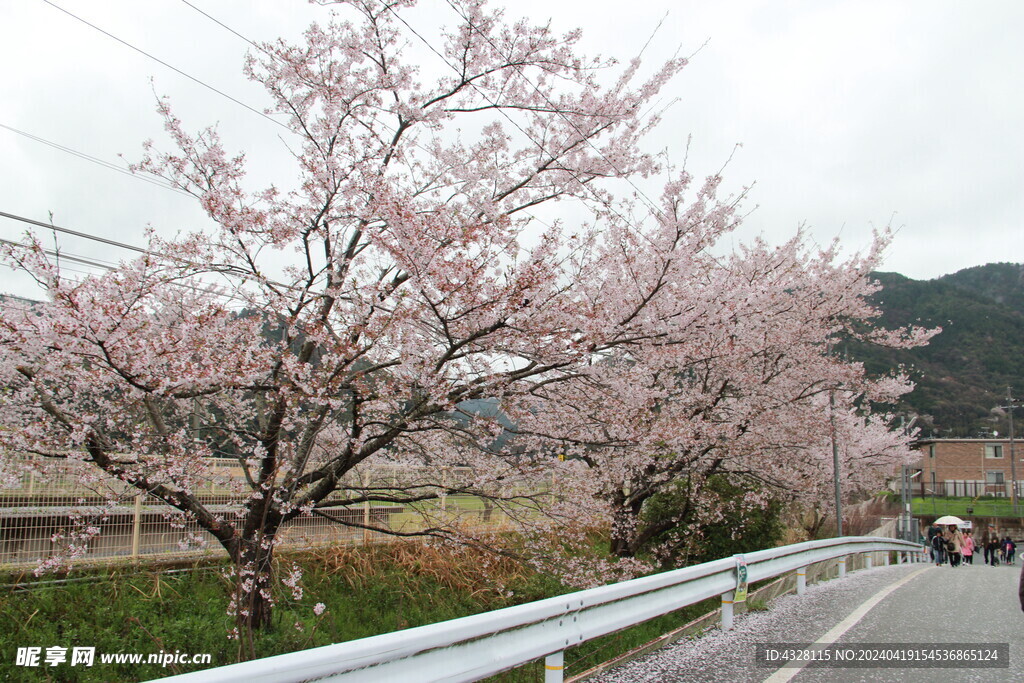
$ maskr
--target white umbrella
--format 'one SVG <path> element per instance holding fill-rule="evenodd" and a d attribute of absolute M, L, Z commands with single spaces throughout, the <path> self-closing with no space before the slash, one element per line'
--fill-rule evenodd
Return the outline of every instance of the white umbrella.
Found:
<path fill-rule="evenodd" d="M 958 517 L 951 515 L 945 515 L 935 520 L 934 524 L 939 525 L 959 525 L 964 523 L 964 521 Z"/>

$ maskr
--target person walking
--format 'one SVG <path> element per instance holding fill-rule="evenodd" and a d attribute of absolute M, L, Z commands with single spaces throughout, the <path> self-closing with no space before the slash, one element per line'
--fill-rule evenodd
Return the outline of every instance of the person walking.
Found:
<path fill-rule="evenodd" d="M 999 547 L 1000 543 L 998 539 L 994 537 L 991 537 L 986 547 L 989 553 L 990 562 L 989 563 L 992 567 L 998 566 L 999 560 Z"/>
<path fill-rule="evenodd" d="M 933 558 L 935 562 L 936 566 L 941 566 L 945 560 L 945 540 L 942 533 L 938 533 L 933 536 L 931 543 Z"/>
<path fill-rule="evenodd" d="M 1006 538 L 1006 562 L 1011 565 L 1014 563 L 1015 549 L 1016 547 L 1014 541 L 1009 537 Z"/>
<path fill-rule="evenodd" d="M 958 567 L 961 562 L 961 554 L 963 543 L 963 535 L 958 528 L 956 524 L 950 524 L 943 535 L 946 542 L 946 550 L 949 555 L 951 567 Z"/>
<path fill-rule="evenodd" d="M 971 530 L 967 530 L 963 535 L 962 556 L 965 564 L 973 565 L 973 557 L 975 545 Z"/>
<path fill-rule="evenodd" d="M 933 523 L 927 528 L 927 545 L 929 548 L 929 553 L 932 561 L 941 564 L 941 561 L 938 560 L 938 553 L 936 550 L 935 541 L 935 537 L 941 535 L 941 528 Z"/>

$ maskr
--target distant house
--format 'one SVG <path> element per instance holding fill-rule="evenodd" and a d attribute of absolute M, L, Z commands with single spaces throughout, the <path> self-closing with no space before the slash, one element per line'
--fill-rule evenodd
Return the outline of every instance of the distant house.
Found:
<path fill-rule="evenodd" d="M 1011 444 L 1009 439 L 922 439 L 915 442 L 913 446 L 921 456 L 914 469 L 920 469 L 920 474 L 914 477 L 911 484 L 912 495 L 937 496 L 980 496 L 1011 497 Z M 1016 439 L 1013 445 L 1018 498 L 1024 498 L 1024 442 Z"/>

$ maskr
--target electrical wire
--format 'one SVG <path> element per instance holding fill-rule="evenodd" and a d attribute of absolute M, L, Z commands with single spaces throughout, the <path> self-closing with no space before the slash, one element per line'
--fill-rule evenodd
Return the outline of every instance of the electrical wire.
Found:
<path fill-rule="evenodd" d="M 169 184 L 156 179 L 134 173 L 127 169 L 112 163 L 63 145 L 5 124 L 0 123 L 0 127 L 34 141 L 93 163 L 154 185 L 191 198 L 194 196 Z"/>
<path fill-rule="evenodd" d="M 186 0 L 180 0 L 186 5 L 239 38 L 258 50 L 263 51 L 263 49 L 256 43 L 232 28 Z"/>
<path fill-rule="evenodd" d="M 42 1 L 69 16 L 150 59 L 237 104 L 269 121 L 290 131 L 292 130 L 284 123 L 249 105 L 189 74 L 99 27 L 61 7 L 50 0 L 42 0 Z"/>
<path fill-rule="evenodd" d="M 0 211 L 0 217 L 6 218 L 46 229 L 71 235 L 78 237 L 95 241 L 143 254 L 147 254 L 157 256 L 161 255 L 139 247 L 114 240 L 93 235 L 58 226 L 51 223 L 49 224 L 24 217 Z"/>
<path fill-rule="evenodd" d="M 105 264 L 95 260 L 61 251 L 46 249 L 41 250 L 48 255 L 84 265 L 109 271 L 115 270 L 117 266 Z M 6 239 L 0 238 L 0 244 L 4 244 L 16 247 L 22 247 L 25 245 Z"/>
<path fill-rule="evenodd" d="M 248 301 L 236 295 L 192 284 L 176 281 L 169 281 L 165 284 L 186 289 L 193 292 L 200 292 L 229 301 L 240 302 L 243 306 L 248 305 Z M 56 258 L 86 265 L 90 267 L 103 269 L 109 272 L 116 270 L 114 266 L 103 265 L 80 256 L 72 255 L 62 251 L 43 249 L 42 251 L 48 255 Z M 60 269 L 62 273 L 66 271 L 88 276 L 95 276 L 97 273 L 63 265 Z M 27 273 L 34 278 L 34 275 L 30 269 L 22 265 L 16 265 L 6 264 L 13 270 L 18 270 Z M 0 239 L 0 243 L 22 246 L 8 240 Z M 83 281 L 79 278 L 68 278 L 78 285 Z M 10 308 L 24 312 L 31 312 L 29 311 L 5 304 Z M 168 329 L 178 329 L 174 325 L 160 325 Z M 0 297 L 13 295 L 0 294 Z"/>
<path fill-rule="evenodd" d="M 52 224 L 45 223 L 6 212 L 0 211 L 0 217 L 6 218 L 49 230 L 71 235 L 140 253 L 198 268 L 210 268 L 175 256 L 156 252 L 129 244 Z M 230 277 L 238 277 L 245 280 L 268 284 L 292 291 L 301 291 L 302 288 L 258 276 L 254 274 L 235 270 L 223 270 L 209 269 L 213 272 Z"/>

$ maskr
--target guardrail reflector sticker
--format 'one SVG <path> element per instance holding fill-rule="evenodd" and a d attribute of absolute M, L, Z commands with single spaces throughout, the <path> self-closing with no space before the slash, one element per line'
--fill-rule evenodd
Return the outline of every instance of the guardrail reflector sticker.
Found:
<path fill-rule="evenodd" d="M 748 572 L 746 560 L 743 555 L 735 555 L 736 560 L 737 586 L 734 595 L 733 602 L 745 602 L 748 590 Z"/>

